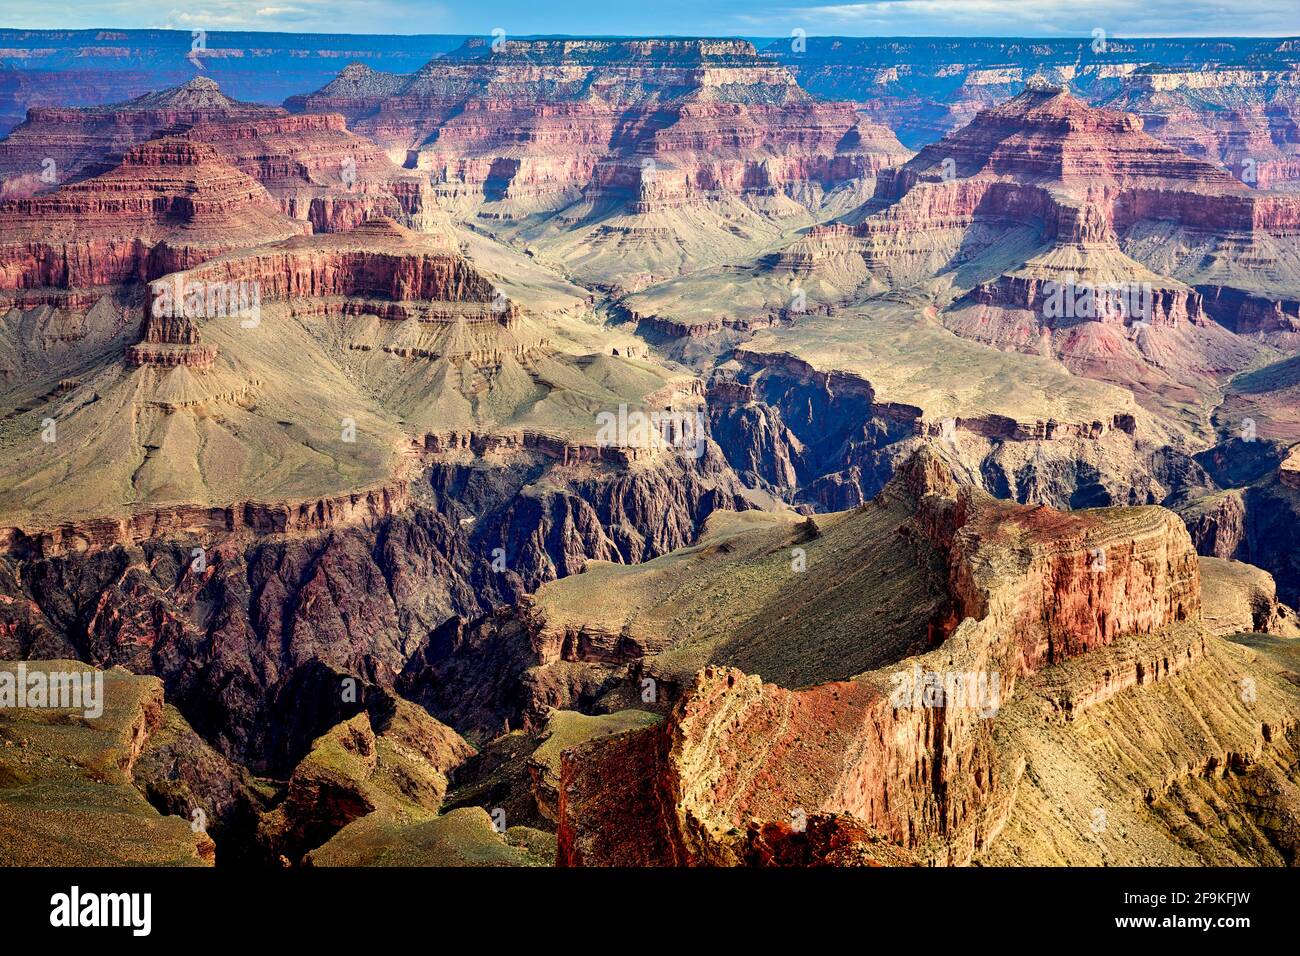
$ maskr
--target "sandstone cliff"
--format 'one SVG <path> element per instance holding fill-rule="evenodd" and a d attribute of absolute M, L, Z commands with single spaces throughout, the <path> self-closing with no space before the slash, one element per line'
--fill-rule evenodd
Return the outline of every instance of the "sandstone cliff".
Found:
<path fill-rule="evenodd" d="M 1256 760 L 1267 774 L 1286 771 L 1293 743 L 1268 743 L 1295 726 L 1295 693 L 1276 677 L 1258 677 L 1267 687 L 1268 726 L 1263 732 L 1216 674 L 1241 659 L 1201 632 L 1199 570 L 1187 535 L 1173 514 L 1154 509 L 1061 513 L 998 503 L 956 486 L 940 460 L 922 455 L 913 459 L 871 509 L 901 496 L 914 503 L 918 531 L 946 555 L 952 614 L 936 649 L 850 680 L 789 691 L 733 669 L 708 667 L 687 686 L 664 725 L 589 744 L 566 754 L 560 803 L 560 861 L 571 865 L 740 864 L 754 858 L 746 837 L 771 820 L 808 829 L 821 813 L 847 813 L 903 852 L 936 862 L 967 862 L 1027 847 L 1018 828 L 1039 809 L 1037 793 L 1053 790 L 1035 753 L 1047 742 L 1071 752 L 1073 728 L 1094 711 L 1116 714 L 1178 680 L 1226 708 L 1209 736 L 1179 742 L 1211 769 L 1222 764 L 1224 739 L 1254 755 L 1225 773 L 1219 793 L 1230 794 Z M 930 706 L 899 698 L 898 679 L 928 673 L 998 676 L 997 692 L 943 701 Z M 1170 862 L 1199 851 L 1165 820 L 1163 808 L 1140 815 L 1141 851 Z M 1284 835 L 1261 815 L 1248 824 L 1268 849 L 1237 840 L 1229 851 L 1275 859 L 1293 852 Z M 1067 821 L 1059 808 L 1053 825 L 1065 857 L 1090 855 L 1087 810 Z M 1142 770 L 1153 788 L 1164 770 Z M 1161 724 L 1161 733 L 1178 734 L 1176 724 Z M 630 775 L 630 766 L 654 768 Z"/>

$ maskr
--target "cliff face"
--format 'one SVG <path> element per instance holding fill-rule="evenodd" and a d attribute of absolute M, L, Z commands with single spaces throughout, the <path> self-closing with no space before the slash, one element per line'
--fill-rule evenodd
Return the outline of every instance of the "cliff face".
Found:
<path fill-rule="evenodd" d="M 1141 219 L 1172 219 L 1190 228 L 1229 232 L 1259 229 L 1294 230 L 1300 207 L 1286 194 L 1256 194 L 1220 168 L 1183 154 L 1144 133 L 1140 119 L 1122 112 L 1094 108 L 1061 89 L 1036 88 L 980 113 L 963 129 L 925 148 L 904 165 L 881 176 L 869 213 L 879 208 L 880 214 L 864 219 L 855 231 L 865 237 L 900 219 L 924 227 L 967 225 L 976 216 L 1046 224 L 1048 238 L 1074 243 L 1110 242 Z"/>
<path fill-rule="evenodd" d="M 242 120 L 236 114 L 196 123 L 187 129 L 184 137 L 213 146 L 222 158 L 264 186 L 290 218 L 309 221 L 315 233 L 349 231 L 372 217 L 389 217 L 413 228 L 426 228 L 439 221 L 425 177 L 396 167 L 373 143 L 348 131 L 342 116 L 335 114 L 292 116 L 276 111 L 275 115 Z"/>
<path fill-rule="evenodd" d="M 106 518 L 67 523 L 50 529 L 28 531 L 15 527 L 0 529 L 0 547 L 12 555 L 28 558 L 52 558 L 85 552 L 137 546 L 153 540 L 179 536 L 264 535 L 325 531 L 336 527 L 380 521 L 406 510 L 410 502 L 408 484 L 397 480 L 390 486 L 311 501 L 288 503 L 245 502 L 218 509 L 187 505 L 141 512 L 124 519 Z"/>
<path fill-rule="evenodd" d="M 307 231 L 310 227 L 286 218 L 262 186 L 223 161 L 211 146 L 174 138 L 157 140 L 129 149 L 118 166 L 101 175 L 65 186 L 52 193 L 0 203 L 0 227 L 5 233 L 0 249 L 0 291 L 11 292 L 46 287 L 73 289 L 147 280 L 187 268 L 230 249 L 272 241 Z"/>
<path fill-rule="evenodd" d="M 222 94 L 214 81 L 199 76 L 180 87 L 148 93 L 128 101 L 108 105 L 73 108 L 39 107 L 30 110 L 25 121 L 17 126 L 0 145 L 0 169 L 6 180 L 25 184 L 31 193 L 76 180 L 96 172 L 110 158 L 127 152 L 133 146 L 166 135 L 175 134 L 194 125 L 215 120 L 246 120 L 274 116 L 282 111 L 262 105 L 237 102 Z M 42 180 L 46 157 L 55 163 Z M 11 185 L 6 194 L 19 195 L 23 191 Z"/>
<path fill-rule="evenodd" d="M 310 742 L 343 717 L 340 679 L 385 688 L 416 681 L 407 695 L 477 734 L 532 706 L 515 685 L 526 666 L 510 673 L 500 693 L 477 700 L 464 689 L 492 672 L 482 663 L 453 660 L 438 636 L 447 620 L 474 619 L 547 580 L 580 571 L 588 560 L 637 561 L 688 544 L 711 511 L 747 507 L 738 484 L 714 461 L 697 469 L 665 462 L 634 475 L 591 473 L 590 465 L 557 466 L 548 457 L 520 451 L 505 462 L 435 464 L 414 498 L 407 487 L 296 507 L 253 504 L 225 509 L 186 508 L 58 528 L 35 536 L 11 529 L 5 538 L 0 656 L 12 659 L 52 653 L 159 675 L 182 713 L 222 754 L 252 766 L 282 772 L 296 761 Z M 547 471 L 557 490 L 543 496 L 515 496 L 519 486 Z M 464 523 L 465 501 L 474 501 L 478 519 Z"/>
<path fill-rule="evenodd" d="M 808 38 L 798 51 L 787 41 L 775 41 L 764 52 L 788 66 L 804 88 L 822 97 L 856 101 L 873 120 L 892 128 L 909 147 L 918 148 L 963 125 L 983 109 L 1023 92 L 1037 77 L 1068 85 L 1088 103 L 1135 114 L 1150 134 L 1187 155 L 1211 161 L 1256 186 L 1267 188 L 1296 179 L 1296 139 L 1293 107 L 1297 82 L 1287 39 L 1148 40 L 1108 38 L 1100 51 L 1088 40 L 1041 40 L 1031 45 L 1008 39 L 882 39 Z"/>
<path fill-rule="evenodd" d="M 1258 338 L 1284 351 L 1291 351 L 1300 345 L 1300 299 L 1271 298 L 1228 287 L 1214 285 L 1203 288 L 1206 311 L 1214 318 L 1236 334 Z"/>
<path fill-rule="evenodd" d="M 211 145 L 224 161 L 264 186 L 289 218 L 309 222 L 315 232 L 348 230 L 374 215 L 387 216 L 419 228 L 430 223 L 433 214 L 426 178 L 393 165 L 373 143 L 348 131 L 341 115 L 292 116 L 280 108 L 238 102 L 224 95 L 211 78 L 197 77 L 182 86 L 151 93 L 126 102 L 74 109 L 38 108 L 0 144 L 0 173 L 6 177 L 5 195 L 13 197 L 40 192 L 111 169 L 118 158 L 136 146 L 159 137 L 179 137 Z"/>
<path fill-rule="evenodd" d="M 444 193 L 491 201 L 505 199 L 533 209 L 566 205 L 582 193 L 591 201 L 612 200 L 635 212 L 707 201 L 710 193 L 788 193 L 812 183 L 824 186 L 872 174 L 902 152 L 889 133 L 861 120 L 846 105 L 814 102 L 781 67 L 763 59 L 744 41 L 660 40 L 510 40 L 493 50 L 476 38 L 455 53 L 406 78 L 384 75 L 353 64 L 322 91 L 289 101 L 294 110 L 343 112 L 355 129 L 419 168 L 430 171 Z"/>
<path fill-rule="evenodd" d="M 1230 483 L 1244 486 L 1208 494 L 1191 496 L 1177 504 L 1177 510 L 1192 535 L 1199 553 L 1208 557 L 1237 560 L 1256 566 L 1276 579 L 1278 595 L 1284 603 L 1294 606 L 1300 599 L 1300 558 L 1290 541 L 1294 524 L 1300 514 L 1300 480 L 1296 478 L 1295 451 L 1282 453 L 1281 461 L 1273 460 L 1273 467 L 1265 466 L 1264 474 L 1240 476 Z M 1228 456 L 1244 456 L 1239 442 L 1236 447 L 1227 446 Z M 1231 477 L 1224 475 L 1225 484 Z"/>
<path fill-rule="evenodd" d="M 497 296 L 495 287 L 441 236 L 425 237 L 409 232 L 392 220 L 380 217 L 367 220 L 343 236 L 311 236 L 245 255 L 227 257 L 187 271 L 181 278 L 187 283 L 214 284 L 256 283 L 263 301 L 350 297 L 387 300 L 396 303 L 442 303 L 444 311 L 459 305 L 487 314 Z M 519 315 L 519 306 L 506 302 L 496 311 L 502 321 Z"/>
<path fill-rule="evenodd" d="M 951 588 L 961 617 L 991 618 L 996 626 L 1020 635 L 1018 654 L 1024 668 L 1035 671 L 1126 635 L 1147 634 L 1199 615 L 1199 567 L 1187 530 L 1174 514 L 1157 508 L 1119 509 L 1097 522 L 1097 512 L 1059 513 L 1050 509 L 982 508 L 965 493 L 958 497 L 957 510 L 975 512 L 953 538 Z M 1000 564 L 1003 549 L 1015 557 L 1013 565 Z M 1021 588 L 1008 588 L 1007 582 L 1019 577 Z"/>
<path fill-rule="evenodd" d="M 0 864 L 7 866 L 211 866 L 215 858 L 214 842 L 204 830 L 192 830 L 189 819 L 159 813 L 133 785 L 150 774 L 148 754 L 164 731 L 165 711 L 161 682 L 116 668 L 100 674 L 74 660 L 32 660 L 21 663 L 5 662 L 0 668 L 7 680 L 25 683 L 31 674 L 87 676 L 102 681 L 99 692 L 100 713 L 88 717 L 81 708 L 15 707 L 11 703 L 0 709 L 0 773 L 6 782 L 0 793 Z"/>
<path fill-rule="evenodd" d="M 1006 415 L 969 400 L 969 410 L 954 415 L 935 407 L 883 399 L 870 373 L 826 370 L 846 363 L 844 355 L 819 356 L 815 365 L 790 353 L 740 345 L 734 354 L 739 367 L 732 376 L 715 379 L 709 390 L 710 433 L 734 469 L 745 481 L 790 501 L 832 511 L 857 506 L 875 495 L 893 475 L 896 467 L 925 442 L 946 436 L 950 455 L 961 462 L 968 480 L 996 495 L 1024 502 L 1065 507 L 1156 502 L 1197 477 L 1198 469 L 1184 457 L 1162 464 L 1140 427 L 1135 412 L 1089 407 L 1076 419 L 1057 413 Z"/>
<path fill-rule="evenodd" d="M 1140 119 L 1121 112 L 1096 108 L 1060 89 L 1035 87 L 1006 102 L 979 112 L 966 127 L 923 149 L 902 167 L 882 172 L 872 201 L 865 207 L 853 232 L 869 262 L 874 247 L 886 255 L 885 240 L 902 230 L 928 232 L 969 228 L 978 221 L 1034 227 L 1044 240 L 1060 247 L 1076 246 L 1083 255 L 1069 265 L 1075 282 L 1153 281 L 1136 263 L 1123 264 L 1119 244 L 1145 220 L 1171 220 L 1190 230 L 1225 235 L 1262 231 L 1292 235 L 1300 221 L 1300 203 L 1287 194 L 1259 193 L 1241 184 L 1221 168 L 1182 153 L 1144 133 Z M 1195 321 L 1200 309 L 1183 306 L 1182 312 Z M 1042 279 L 1062 278 L 1038 268 Z"/>
<path fill-rule="evenodd" d="M 1279 479 L 1282 486 L 1294 490 L 1300 490 L 1300 444 L 1291 449 L 1281 465 L 1279 471 Z"/>
<path fill-rule="evenodd" d="M 1158 508 L 1064 513 L 1016 506 L 958 487 L 939 459 L 918 454 L 870 508 L 895 499 L 913 503 L 915 530 L 946 555 L 953 612 L 936 649 L 850 680 L 790 691 L 731 668 L 707 667 L 686 687 L 663 725 L 588 744 L 565 754 L 560 802 L 559 861 L 569 865 L 737 865 L 754 857 L 748 839 L 768 821 L 811 821 L 817 814 L 847 814 L 902 851 L 933 862 L 964 863 L 996 847 L 1000 832 L 1017 820 L 1016 794 L 1025 769 L 1025 741 L 1007 733 L 1021 721 L 1068 721 L 1201 666 L 1207 638 L 1199 631 L 1200 577 L 1190 539 L 1175 516 Z M 937 704 L 918 705 L 909 694 L 921 695 L 919 676 L 934 673 L 973 696 L 956 698 L 936 684 Z"/>
<path fill-rule="evenodd" d="M 880 173 L 873 198 L 839 224 L 817 227 L 782 251 L 778 264 L 833 306 L 863 297 L 864 277 L 897 290 L 933 289 L 936 279 L 944 283 L 934 315 L 950 332 L 1002 350 L 1057 357 L 1074 374 L 1124 387 L 1147 409 L 1171 422 L 1203 417 L 1199 409 L 1218 400 L 1218 380 L 1257 361 L 1262 343 L 1289 343 L 1289 301 L 1271 276 L 1285 273 L 1300 220 L 1300 203 L 1293 195 L 1252 189 L 1211 163 L 1183 154 L 1147 134 L 1136 116 L 1091 106 L 1077 95 L 1039 83 L 1012 99 L 981 111 L 965 127 L 924 148 L 906 164 Z M 1206 252 L 1199 264 L 1172 252 L 1171 237 Z"/>

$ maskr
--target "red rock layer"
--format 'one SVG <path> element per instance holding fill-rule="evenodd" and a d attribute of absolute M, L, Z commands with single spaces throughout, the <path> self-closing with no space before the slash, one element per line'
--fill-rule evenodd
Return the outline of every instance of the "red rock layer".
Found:
<path fill-rule="evenodd" d="M 66 183 L 111 166 L 115 157 L 148 140 L 176 135 L 213 145 L 225 160 L 266 187 L 290 218 L 309 221 L 315 231 L 348 230 L 372 215 L 385 215 L 410 223 L 419 223 L 427 213 L 427 180 L 394 165 L 373 143 L 349 132 L 341 115 L 292 116 L 280 108 L 241 103 L 224 96 L 211 79 L 199 77 L 178 88 L 148 94 L 125 103 L 75 109 L 36 109 L 0 146 L 0 171 L 16 184 L 6 194 L 19 195 L 50 188 L 40 177 L 47 158 L 54 160 L 54 183 Z"/>
<path fill-rule="evenodd" d="M 151 282 L 151 297 L 145 300 L 144 338 L 127 350 L 127 361 L 133 365 L 212 367 L 217 348 L 202 344 L 198 320 L 228 316 L 256 322 L 264 305 L 273 301 L 290 302 L 295 316 L 378 315 L 389 320 L 490 325 L 516 329 L 523 315 L 518 305 L 502 298 L 493 284 L 460 255 L 445 237 L 413 233 L 390 219 L 374 217 L 349 232 L 302 236 L 221 257 Z M 186 312 L 192 290 L 201 290 L 208 305 L 215 301 L 219 307 L 196 315 Z M 469 352 L 466 357 L 483 362 L 495 360 L 493 355 Z M 395 355 L 417 355 L 414 350 L 394 348 Z"/>
<path fill-rule="evenodd" d="M 1078 252 L 1063 261 L 1083 263 L 1082 272 L 1113 278 L 1129 270 L 1128 282 L 1162 285 L 1120 252 L 1120 238 L 1142 223 L 1171 221 L 1184 228 L 1220 237 L 1293 236 L 1300 233 L 1300 196 L 1251 190 L 1219 167 L 1182 154 L 1145 133 L 1138 117 L 1092 107 L 1059 88 L 1032 88 L 1010 101 L 979 113 L 965 128 L 925 148 L 903 166 L 881 171 L 874 196 L 857 225 L 819 227 L 784 253 L 781 264 L 790 269 L 811 269 L 836 256 L 860 254 L 871 267 L 888 268 L 902 248 L 912 255 L 927 254 L 926 233 L 949 233 L 938 243 L 946 247 L 977 222 L 995 227 L 1024 226 L 1038 230 L 1044 242 Z M 1064 274 L 1031 262 L 1026 268 L 983 285 L 972 294 L 978 304 L 1039 311 L 1044 281 L 1066 282 Z M 1157 325 L 1209 324 L 1201 293 L 1171 282 L 1152 289 L 1152 311 L 1145 319 Z M 1072 277 L 1078 283 L 1106 283 L 1090 274 Z"/>
<path fill-rule="evenodd" d="M 221 160 L 212 146 L 179 139 L 160 139 L 131 148 L 112 171 L 36 197 L 0 202 L 0 291 L 49 287 L 73 289 L 142 281 L 192 266 L 226 250 L 289 237 L 310 228 L 287 219 L 261 185 Z"/>
<path fill-rule="evenodd" d="M 182 505 L 143 512 L 126 518 L 106 518 L 67 523 L 49 530 L 31 531 L 15 527 L 0 529 L 0 551 L 17 556 L 39 558 L 126 545 L 134 546 L 149 540 L 193 534 L 234 534 L 243 532 L 258 535 L 310 532 L 377 519 L 403 511 L 411 504 L 407 482 L 399 480 L 378 488 L 302 502 L 267 503 L 252 501 L 221 507 Z"/>
<path fill-rule="evenodd" d="M 1195 71 L 1139 70 L 1126 81 L 1124 90 L 1108 104 L 1140 116 L 1147 132 L 1184 153 L 1227 168 L 1237 179 L 1264 190 L 1300 179 L 1300 111 L 1295 104 L 1299 78 L 1294 69 L 1273 69 L 1233 65 Z"/>
<path fill-rule="evenodd" d="M 491 308 L 498 299 L 497 289 L 442 237 L 415 234 L 389 219 L 375 218 L 346 233 L 300 237 L 246 254 L 222 257 L 185 273 L 185 282 L 224 284 L 256 283 L 262 301 L 310 298 L 361 297 L 422 304 L 427 315 L 431 303 L 455 303 L 471 307 L 467 313 L 503 322 L 518 316 L 519 307 L 506 301 L 497 309 Z"/>
<path fill-rule="evenodd" d="M 356 130 L 431 173 L 444 188 L 488 199 L 572 200 L 582 191 L 628 203 L 635 210 L 702 200 L 711 192 L 773 192 L 811 183 L 827 185 L 870 174 L 905 155 L 892 134 L 861 119 L 849 104 L 818 103 L 801 90 L 786 69 L 758 56 L 749 42 L 728 40 L 511 40 L 493 52 L 474 39 L 454 55 L 434 61 L 409 78 L 382 75 L 353 64 L 319 93 L 289 101 L 291 109 L 343 112 Z"/>
<path fill-rule="evenodd" d="M 310 221 L 315 232 L 348 231 L 373 216 L 384 216 L 417 226 L 430 213 L 427 177 L 398 168 L 372 143 L 347 131 L 342 115 L 295 115 L 280 114 L 246 121 L 210 120 L 191 126 L 184 137 L 213 145 L 226 161 L 262 184 L 291 218 Z"/>
<path fill-rule="evenodd" d="M 957 487 L 948 468 L 926 450 L 905 465 L 883 495 L 905 497 L 916 507 L 912 532 L 925 536 L 947 557 L 954 614 L 940 648 L 899 664 L 899 673 L 940 671 L 1000 676 L 992 707 L 899 705 L 882 673 L 795 691 L 771 685 L 734 669 L 710 667 L 701 672 L 662 725 L 587 744 L 564 755 L 559 808 L 559 863 L 566 865 L 735 865 L 753 856 L 747 837 L 767 822 L 845 812 L 902 848 L 938 862 L 965 862 L 1002 826 L 1021 765 L 997 751 L 993 735 L 996 706 L 1013 694 L 1016 678 L 1131 634 L 1154 635 L 1200 614 L 1199 565 L 1188 534 L 1176 517 L 1158 507 L 1072 514 L 1014 505 Z M 1173 671 L 1163 653 L 1180 661 L 1193 650 L 1152 647 L 1153 661 L 1141 661 L 1134 674 L 1110 675 L 1071 701 L 1077 707 L 1104 700 L 1126 685 Z"/>
<path fill-rule="evenodd" d="M 13 188 L 6 194 L 17 195 L 44 190 L 100 170 L 112 157 L 121 155 L 137 144 L 182 131 L 196 124 L 216 120 L 244 120 L 276 115 L 283 112 L 276 108 L 235 101 L 221 94 L 215 82 L 200 76 L 182 86 L 143 95 L 124 103 L 74 108 L 41 107 L 29 109 L 26 120 L 0 142 L 0 175 L 24 188 Z M 41 180 L 46 158 L 53 159 L 52 181 Z"/>
<path fill-rule="evenodd" d="M 1262 194 L 1243 185 L 1221 168 L 1183 154 L 1143 132 L 1138 117 L 1093 107 L 1059 89 L 1032 89 L 997 107 L 981 112 L 967 127 L 926 148 L 901 168 L 883 173 L 875 195 L 876 204 L 898 202 L 922 184 L 947 186 L 916 212 L 931 212 L 964 220 L 980 213 L 1024 221 L 1025 208 L 1017 208 L 1018 194 L 990 192 L 999 181 L 1052 189 L 1055 209 L 1045 202 L 1038 220 L 1051 220 L 1051 234 L 1064 241 L 1099 239 L 1145 219 L 1173 220 L 1185 226 L 1216 232 L 1265 230 L 1291 233 L 1300 227 L 1300 198 L 1283 194 Z M 1069 206 L 1082 206 L 1094 232 L 1090 235 L 1070 226 Z"/>

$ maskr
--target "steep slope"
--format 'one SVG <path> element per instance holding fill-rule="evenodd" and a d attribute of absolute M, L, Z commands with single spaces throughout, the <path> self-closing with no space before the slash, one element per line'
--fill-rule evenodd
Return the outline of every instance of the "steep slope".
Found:
<path fill-rule="evenodd" d="M 739 40 L 511 40 L 492 47 L 477 39 L 409 77 L 384 76 L 355 64 L 320 92 L 290 102 L 292 109 L 342 112 L 357 131 L 377 141 L 396 160 L 430 173 L 443 202 L 494 230 L 524 241 L 589 281 L 635 287 L 653 279 L 744 255 L 813 220 L 827 193 L 847 184 L 867 189 L 877 170 L 905 155 L 889 133 L 864 122 L 844 104 L 818 103 L 801 90 L 786 71 L 757 56 L 751 44 Z"/>
<path fill-rule="evenodd" d="M 84 290 L 134 281 L 148 281 L 172 271 L 187 268 L 226 250 L 292 236 L 310 228 L 286 218 L 262 186 L 222 160 L 212 146 L 166 137 L 130 149 L 110 171 L 37 197 L 0 202 L 0 291 L 12 302 L 41 302 L 39 293 L 25 294 L 28 289 Z"/>
<path fill-rule="evenodd" d="M 1010 505 L 955 486 L 941 462 L 924 454 L 913 459 L 867 513 L 905 502 L 915 515 L 911 532 L 936 549 L 946 569 L 950 611 L 925 653 L 900 655 L 851 680 L 825 680 L 795 691 L 727 667 L 707 666 L 684 689 L 663 725 L 589 743 L 564 756 L 558 858 L 567 865 L 768 863 L 761 846 L 830 828 L 879 864 L 882 844 L 894 849 L 893 863 L 912 858 L 933 863 L 1278 863 L 1295 859 L 1296 731 L 1300 695 L 1273 667 L 1208 634 L 1200 623 L 1200 580 L 1190 541 L 1174 515 L 1156 508 L 1061 513 Z M 1207 802 L 1237 830 L 1226 840 L 1198 815 Z M 1264 808 L 1247 795 L 1259 787 L 1272 794 Z M 1156 735 L 1161 748 L 1129 746 Z"/>
<path fill-rule="evenodd" d="M 1300 206 L 1292 196 L 1249 189 L 1218 168 L 1183 155 L 1144 133 L 1136 117 L 1094 108 L 1059 88 L 1035 84 L 1020 96 L 979 113 L 965 128 L 924 149 L 901 167 L 882 171 L 873 198 L 838 224 L 815 227 L 779 253 L 739 270 L 715 270 L 628 298 L 627 309 L 645 325 L 680 336 L 716 332 L 732 287 L 745 288 L 733 300 L 753 318 L 729 323 L 740 330 L 837 309 L 891 291 L 941 308 L 943 324 L 959 335 L 1003 350 L 1055 357 L 1072 373 L 1121 386 L 1152 412 L 1201 441 L 1210 436 L 1210 415 L 1227 377 L 1269 355 L 1289 325 L 1287 287 L 1300 234 Z"/>
<path fill-rule="evenodd" d="M 1300 556 L 1293 544 L 1296 525 L 1300 518 L 1300 454 L 1296 446 L 1287 451 L 1284 446 L 1279 460 L 1274 458 L 1271 468 L 1266 463 L 1261 474 L 1233 482 L 1231 490 L 1186 495 L 1174 504 L 1191 532 L 1199 552 L 1204 555 L 1247 562 L 1268 572 L 1276 581 L 1278 595 L 1284 603 L 1293 606 L 1300 600 Z M 1221 446 L 1230 460 L 1243 457 L 1241 444 Z"/>
<path fill-rule="evenodd" d="M 224 160 L 262 184 L 289 217 L 310 222 L 315 232 L 346 230 L 373 215 L 385 215 L 418 227 L 435 222 L 426 177 L 399 169 L 370 142 L 348 131 L 341 115 L 292 116 L 280 108 L 237 102 L 224 95 L 213 80 L 200 76 L 179 87 L 149 93 L 126 102 L 96 107 L 36 110 L 0 144 L 0 174 L 5 180 L 4 196 L 42 191 L 104 171 L 134 146 L 159 137 L 180 137 L 212 145 Z"/>
<path fill-rule="evenodd" d="M 161 816 L 132 785 L 133 770 L 152 734 L 162 726 L 164 711 L 162 686 L 156 678 L 135 676 L 118 667 L 100 674 L 78 661 L 54 660 L 2 664 L 0 682 L 22 681 L 26 686 L 32 676 L 61 680 L 48 675 L 97 676 L 101 682 L 98 697 L 100 714 L 76 707 L 18 706 L 8 699 L 0 713 L 0 863 L 6 866 L 185 866 L 212 865 L 215 853 L 213 841 L 186 816 Z"/>

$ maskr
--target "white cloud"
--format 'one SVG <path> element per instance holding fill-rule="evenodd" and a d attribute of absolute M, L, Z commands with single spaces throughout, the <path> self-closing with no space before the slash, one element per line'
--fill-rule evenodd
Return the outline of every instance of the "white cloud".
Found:
<path fill-rule="evenodd" d="M 840 3 L 817 0 L 663 0 L 615 3 L 604 0 L 557 0 L 551 4 L 528 0 L 493 0 L 453 4 L 443 0 L 175 0 L 153 7 L 135 0 L 69 0 L 62 4 L 33 5 L 29 0 L 0 0 L 0 23 L 31 28 L 142 28 L 171 26 L 329 33 L 486 33 L 499 24 L 512 34 L 629 35 L 713 35 L 788 36 L 790 29 L 799 26 L 812 35 L 905 36 L 1088 36 L 1096 25 L 1116 36 L 1274 36 L 1300 33 L 1294 0 L 1251 0 L 1246 4 L 1215 0 L 868 0 Z"/>

